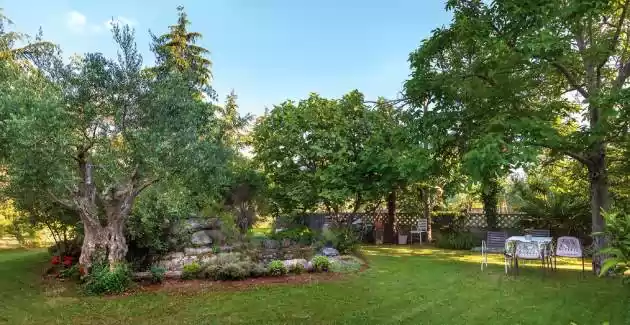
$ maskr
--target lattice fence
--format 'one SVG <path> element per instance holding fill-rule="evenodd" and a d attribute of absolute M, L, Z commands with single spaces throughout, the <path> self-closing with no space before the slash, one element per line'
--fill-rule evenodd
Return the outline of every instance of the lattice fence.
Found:
<path fill-rule="evenodd" d="M 388 217 L 386 213 L 380 212 L 375 213 L 350 213 L 328 214 L 313 214 L 304 216 L 307 223 L 312 229 L 321 229 L 325 223 L 341 223 L 345 224 L 350 223 L 374 225 L 378 221 L 385 222 Z M 473 213 L 467 214 L 460 217 L 461 226 L 467 229 L 485 229 L 488 227 L 486 218 L 484 214 Z M 526 216 L 522 214 L 499 214 L 497 217 L 497 227 L 501 229 L 506 229 L 517 228 L 521 219 Z M 399 213 L 396 214 L 394 223 L 396 227 L 401 226 L 412 226 L 417 224 L 418 220 L 423 218 L 423 214 Z M 438 216 L 433 218 L 433 223 L 446 225 L 453 221 L 453 217 Z"/>

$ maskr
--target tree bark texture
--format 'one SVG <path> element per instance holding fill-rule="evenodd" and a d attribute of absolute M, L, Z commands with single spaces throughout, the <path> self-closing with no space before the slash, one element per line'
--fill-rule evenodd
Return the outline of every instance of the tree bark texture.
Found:
<path fill-rule="evenodd" d="M 605 159 L 605 149 L 601 145 L 597 154 L 588 167 L 589 171 L 590 189 L 591 212 L 592 220 L 592 233 L 602 232 L 605 227 L 605 223 L 602 212 L 608 210 L 609 206 L 609 185 L 607 175 L 607 171 Z M 593 236 L 593 250 L 598 251 L 606 246 L 606 238 L 602 236 Z M 603 260 L 603 256 L 594 253 L 592 261 L 593 272 L 599 274 Z"/>
<path fill-rule="evenodd" d="M 384 243 L 395 243 L 394 232 L 394 226 L 396 210 L 396 203 L 397 197 L 395 189 L 388 194 L 387 203 L 387 208 L 388 212 L 387 215 L 387 219 L 384 225 Z"/>
<path fill-rule="evenodd" d="M 81 179 L 78 189 L 74 194 L 73 207 L 78 211 L 84 227 L 84 238 L 79 263 L 89 271 L 99 251 L 104 254 L 107 260 L 98 262 L 107 262 L 111 268 L 124 261 L 128 248 L 124 234 L 124 227 L 127 219 L 131 212 L 135 198 L 142 190 L 151 184 L 151 182 L 139 183 L 137 171 L 134 171 L 127 183 L 109 187 L 104 193 L 99 193 L 92 178 L 92 167 L 88 160 L 85 156 L 79 155 L 77 160 L 79 161 L 79 172 Z"/>
<path fill-rule="evenodd" d="M 484 209 L 484 214 L 486 218 L 487 224 L 488 229 L 492 230 L 496 230 L 498 228 L 497 223 L 497 210 L 498 198 L 499 186 L 498 181 L 494 178 L 487 178 L 482 183 L 482 191 L 481 195 Z"/>

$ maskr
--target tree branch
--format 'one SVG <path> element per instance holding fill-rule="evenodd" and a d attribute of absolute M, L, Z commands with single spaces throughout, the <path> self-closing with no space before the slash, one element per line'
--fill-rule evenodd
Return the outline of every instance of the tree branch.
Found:
<path fill-rule="evenodd" d="M 575 152 L 569 151 L 571 150 L 560 149 L 547 144 L 534 142 L 529 142 L 528 145 L 545 148 L 552 150 L 554 150 L 560 153 L 572 158 L 581 163 L 587 166 L 589 166 L 591 162 L 585 156 Z"/>
<path fill-rule="evenodd" d="M 557 61 L 552 61 L 554 62 L 549 62 L 562 74 L 563 74 L 571 86 L 577 90 L 584 98 L 588 98 L 589 94 L 583 86 L 583 85 L 579 84 L 575 78 L 569 70 Z"/>
<path fill-rule="evenodd" d="M 623 6 L 621 14 L 618 22 L 615 28 L 615 33 L 609 48 L 610 54 L 606 56 L 598 66 L 598 71 L 603 67 L 608 60 L 609 56 L 614 52 L 619 41 L 619 39 L 624 22 L 626 18 L 627 12 L 628 7 L 630 3 L 630 0 L 626 0 Z"/>
<path fill-rule="evenodd" d="M 48 193 L 54 201 L 71 210 L 75 210 L 74 211 L 78 210 L 78 206 L 70 201 L 68 200 L 63 200 L 57 197 L 52 191 L 48 190 L 47 191 Z"/>
<path fill-rule="evenodd" d="M 156 178 L 156 179 L 146 181 L 137 188 L 134 192 L 134 196 L 135 196 L 139 195 L 142 191 L 151 185 L 159 181 L 160 180 Z"/>

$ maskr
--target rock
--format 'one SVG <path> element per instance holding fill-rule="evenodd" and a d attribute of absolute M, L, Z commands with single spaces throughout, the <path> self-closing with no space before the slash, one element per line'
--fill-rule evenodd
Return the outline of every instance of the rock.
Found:
<path fill-rule="evenodd" d="M 264 241 L 263 239 L 263 247 L 266 249 L 274 249 L 278 248 L 279 244 L 278 241 L 269 239 L 265 239 Z"/>
<path fill-rule="evenodd" d="M 183 266 L 191 263 L 198 260 L 196 256 L 186 256 L 184 252 L 175 252 L 177 253 L 172 253 L 166 256 L 159 261 L 157 265 L 165 268 L 172 271 L 175 270 L 182 270 Z"/>
<path fill-rule="evenodd" d="M 321 254 L 328 257 L 338 256 L 339 254 L 338 250 L 334 249 L 336 248 L 328 247 L 326 247 L 322 249 Z"/>
<path fill-rule="evenodd" d="M 205 230 L 205 233 L 212 239 L 214 243 L 222 243 L 224 242 L 226 237 L 222 231 L 216 229 L 213 229 L 209 230 Z"/>
<path fill-rule="evenodd" d="M 307 261 L 304 259 L 290 259 L 288 260 L 284 260 L 283 263 L 285 267 L 289 270 L 293 269 L 296 266 L 294 265 L 300 264 L 306 268 L 308 261 Z"/>
<path fill-rule="evenodd" d="M 189 248 L 184 248 L 184 254 L 187 256 L 192 256 L 205 254 L 213 252 L 213 248 L 211 247 L 191 247 Z"/>
<path fill-rule="evenodd" d="M 222 223 L 220 219 L 216 218 L 211 218 L 207 219 L 195 217 L 184 219 L 180 221 L 180 226 L 183 230 L 192 231 L 204 230 L 215 229 L 221 229 Z"/>
<path fill-rule="evenodd" d="M 194 232 L 191 236 L 191 243 L 194 245 L 200 246 L 204 246 L 211 245 L 213 241 L 211 234 L 207 233 L 210 231 L 204 230 L 199 230 L 201 231 Z"/>

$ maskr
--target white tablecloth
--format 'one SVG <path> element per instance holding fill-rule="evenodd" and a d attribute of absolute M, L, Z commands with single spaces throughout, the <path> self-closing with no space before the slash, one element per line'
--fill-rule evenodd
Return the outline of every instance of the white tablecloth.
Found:
<path fill-rule="evenodd" d="M 505 241 L 510 241 L 531 242 L 536 242 L 540 244 L 544 244 L 552 242 L 553 238 L 551 237 L 535 237 L 533 236 L 528 239 L 526 236 L 511 236 Z"/>

